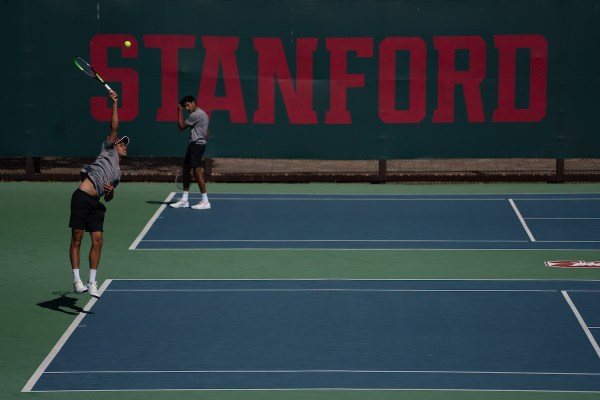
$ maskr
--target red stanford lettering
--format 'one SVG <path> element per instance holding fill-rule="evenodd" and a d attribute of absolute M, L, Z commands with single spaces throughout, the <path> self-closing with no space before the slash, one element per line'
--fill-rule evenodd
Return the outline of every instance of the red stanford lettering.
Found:
<path fill-rule="evenodd" d="M 287 48 L 289 41 L 278 38 L 222 36 L 201 36 L 199 40 L 193 35 L 144 35 L 141 44 L 130 34 L 98 34 L 90 40 L 90 61 L 107 82 L 121 84 L 120 93 L 121 99 L 120 120 L 131 121 L 138 117 L 140 104 L 139 72 L 132 68 L 109 67 L 108 49 L 119 48 L 123 58 L 139 58 L 140 44 L 146 49 L 157 49 L 160 53 L 160 64 L 153 69 L 160 72 L 160 100 L 156 115 L 157 122 L 177 121 L 176 103 L 184 93 L 179 93 L 180 52 L 197 52 L 203 61 L 199 76 L 198 102 L 207 112 L 226 111 L 232 124 L 272 124 L 289 122 L 294 125 L 312 125 L 322 123 L 330 125 L 351 124 L 356 113 L 377 115 L 383 124 L 408 124 L 427 123 L 427 82 L 433 79 L 437 84 L 437 91 L 430 123 L 455 123 L 455 101 L 464 101 L 468 123 L 541 122 L 547 115 L 548 55 L 548 42 L 542 35 L 495 35 L 491 46 L 480 36 L 433 36 L 433 49 L 428 49 L 426 40 L 419 37 L 386 37 L 375 45 L 373 37 L 335 38 L 296 38 L 291 49 Z M 526 107 L 517 107 L 517 72 L 523 77 L 525 71 L 517 71 L 517 50 L 523 49 L 529 54 L 529 100 Z M 315 63 L 329 60 L 329 75 L 324 82 L 329 86 L 328 110 L 315 110 L 315 85 L 323 85 L 323 79 L 314 80 Z M 397 93 L 397 57 L 400 52 L 407 54 L 409 60 L 408 93 Z M 497 105 L 487 115 L 492 115 L 491 121 L 487 121 L 481 87 L 486 79 L 497 86 Z M 91 100 L 90 113 L 96 120 L 110 120 L 111 109 L 104 96 L 93 96 Z M 358 109 L 349 109 L 348 96 L 351 91 L 353 99 L 359 99 L 367 87 L 376 84 L 377 99 L 365 98 Z M 487 75 L 487 59 L 498 59 L 498 77 L 492 81 Z M 468 64 L 464 67 L 457 67 L 457 52 L 468 53 Z M 408 107 L 399 110 L 396 105 L 398 97 L 408 98 Z M 241 46 L 247 54 L 252 45 L 256 58 L 238 56 Z M 249 123 L 246 101 L 256 105 Z M 362 66 L 371 64 L 368 70 L 361 71 L 353 64 L 360 57 Z M 224 95 L 217 96 L 217 86 L 224 87 Z M 133 43 L 129 48 L 121 45 L 126 39 Z M 462 90 L 463 97 L 455 98 L 456 89 Z M 428 57 L 428 51 L 435 51 L 437 56 Z M 428 59 L 437 60 L 435 65 L 428 64 Z M 294 53 L 295 63 L 287 59 Z M 488 58 L 492 51 L 498 57 Z M 279 97 L 283 106 L 276 104 Z M 372 74 L 367 82 L 366 73 Z M 193 93 L 191 87 L 185 94 Z M 433 78 L 427 72 L 436 74 Z"/>

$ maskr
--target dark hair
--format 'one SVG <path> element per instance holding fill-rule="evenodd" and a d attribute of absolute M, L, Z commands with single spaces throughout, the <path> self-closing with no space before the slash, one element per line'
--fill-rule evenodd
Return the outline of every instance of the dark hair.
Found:
<path fill-rule="evenodd" d="M 185 96 L 180 100 L 179 104 L 183 106 L 187 102 L 195 102 L 195 98 L 193 96 L 189 95 L 186 96 Z"/>

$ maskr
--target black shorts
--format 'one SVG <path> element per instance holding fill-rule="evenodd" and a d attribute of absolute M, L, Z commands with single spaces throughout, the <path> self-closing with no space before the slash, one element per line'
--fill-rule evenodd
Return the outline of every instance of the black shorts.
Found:
<path fill-rule="evenodd" d="M 205 150 L 206 145 L 202 144 L 193 143 L 189 143 L 184 160 L 184 164 L 192 167 L 193 168 L 201 167 L 204 168 L 205 162 L 203 155 Z"/>
<path fill-rule="evenodd" d="M 84 230 L 88 232 L 102 232 L 106 208 L 100 201 L 98 197 L 92 196 L 78 188 L 74 192 L 71 199 L 71 211 L 69 225 L 70 228 Z"/>

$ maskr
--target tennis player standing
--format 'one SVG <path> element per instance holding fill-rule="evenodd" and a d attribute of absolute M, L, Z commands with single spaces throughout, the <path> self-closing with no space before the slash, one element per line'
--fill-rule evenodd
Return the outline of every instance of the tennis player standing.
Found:
<path fill-rule="evenodd" d="M 112 90 L 109 95 L 112 100 L 112 113 L 109 136 L 102 144 L 101 152 L 94 162 L 84 167 L 80 172 L 81 180 L 79 187 L 74 191 L 71 200 L 70 226 L 72 230 L 70 248 L 70 260 L 74 278 L 74 290 L 78 293 L 88 292 L 91 296 L 98 297 L 96 278 L 103 242 L 103 225 L 106 208 L 99 199 L 104 198 L 105 203 L 113 200 L 115 189 L 120 181 L 120 159 L 126 156 L 129 139 L 126 135 L 119 139 L 117 135 L 118 127 L 118 94 Z M 81 242 L 85 231 L 89 232 L 92 242 L 89 257 L 89 279 L 86 286 L 82 282 L 79 271 Z"/>
<path fill-rule="evenodd" d="M 204 172 L 205 160 L 203 156 L 209 133 L 209 118 L 206 112 L 198 107 L 193 96 L 188 95 L 182 98 L 178 105 L 178 125 L 180 132 L 190 128 L 188 144 L 182 170 L 183 193 L 180 200 L 169 205 L 174 208 L 185 208 L 189 207 L 189 203 L 188 199 L 190 183 L 190 174 L 192 170 L 196 178 L 202 197 L 201 201 L 197 204 L 192 206 L 191 209 L 203 210 L 210 209 L 211 206 L 208 200 L 205 181 L 203 176 Z M 184 119 L 183 111 L 184 107 L 189 113 L 188 117 Z"/>

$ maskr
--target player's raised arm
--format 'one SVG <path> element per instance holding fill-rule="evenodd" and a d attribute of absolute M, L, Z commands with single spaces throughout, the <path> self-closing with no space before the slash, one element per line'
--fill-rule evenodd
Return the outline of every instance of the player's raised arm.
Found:
<path fill-rule="evenodd" d="M 108 136 L 107 140 L 109 143 L 113 143 L 116 141 L 119 123 L 118 114 L 118 94 L 114 91 L 110 91 L 109 94 L 113 102 L 112 109 L 111 123 L 109 136 Z"/>

